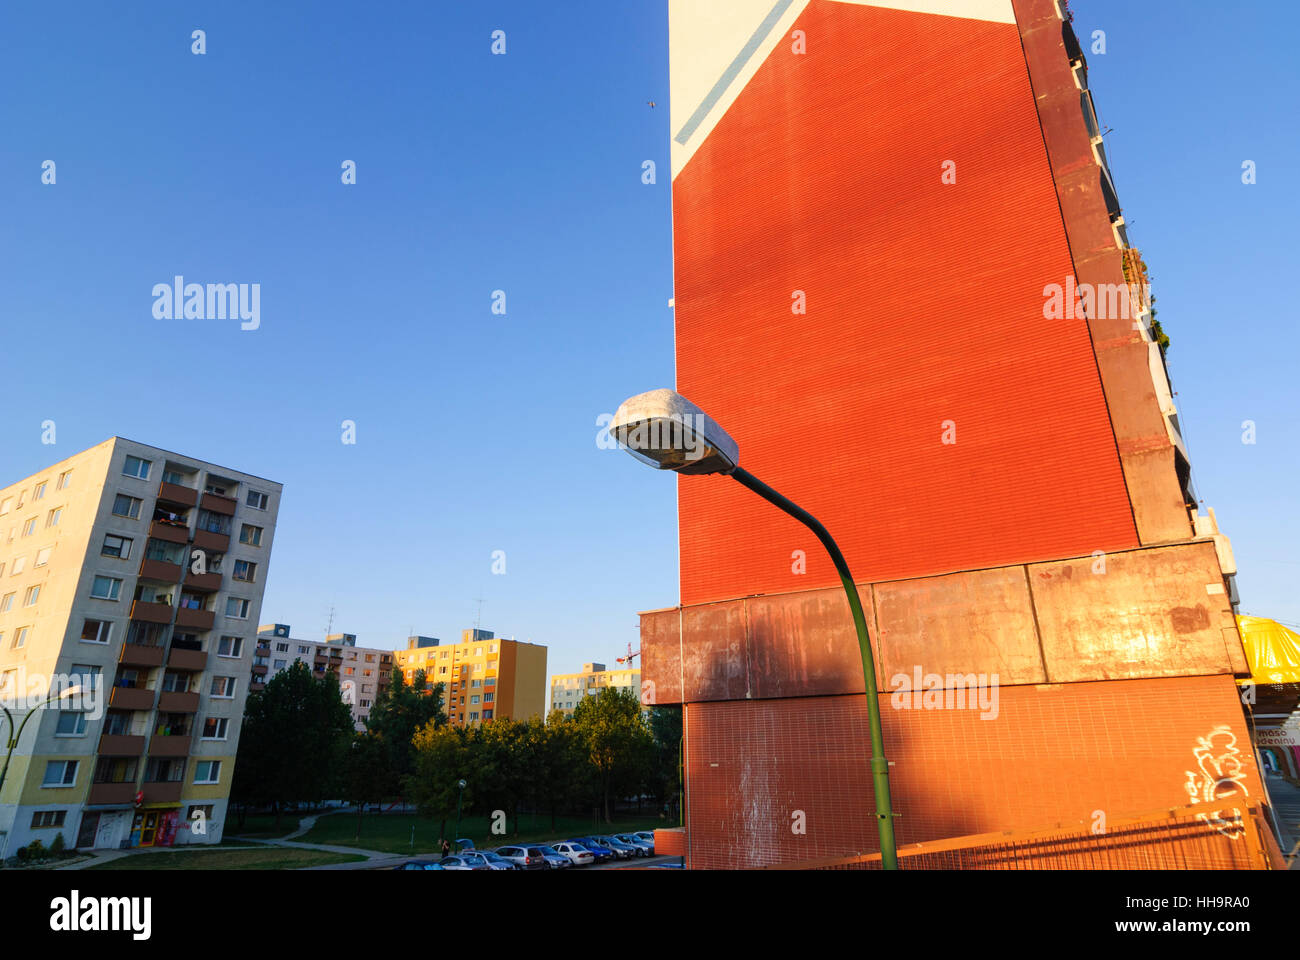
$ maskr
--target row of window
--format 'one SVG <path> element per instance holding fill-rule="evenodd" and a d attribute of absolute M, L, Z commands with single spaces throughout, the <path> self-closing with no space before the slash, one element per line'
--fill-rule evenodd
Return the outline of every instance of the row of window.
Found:
<path fill-rule="evenodd" d="M 47 545 L 36 552 L 33 569 L 46 566 L 49 562 L 53 547 Z M 17 576 L 26 570 L 27 555 L 14 557 L 10 570 L 10 576 Z M 4 562 L 0 562 L 0 575 L 3 575 L 5 568 Z"/>
<path fill-rule="evenodd" d="M 118 783 L 134 781 L 135 758 L 109 758 L 101 758 L 96 770 L 95 783 Z M 80 765 L 80 760 L 52 760 L 47 762 L 42 783 L 45 788 L 64 788 L 74 786 Z M 146 782 L 178 782 L 183 780 L 187 760 L 167 758 L 151 758 L 146 770 Z M 200 760 L 195 763 L 195 776 L 192 782 L 197 785 L 219 783 L 222 760 Z"/>
<path fill-rule="evenodd" d="M 129 455 L 124 461 L 123 475 L 142 480 L 148 480 L 152 466 L 152 461 Z M 230 489 L 239 485 L 234 481 L 225 481 L 210 476 L 203 492 L 227 497 Z M 245 499 L 246 505 L 261 510 L 265 510 L 269 499 L 268 494 L 249 489 Z M 180 486 L 189 486 L 185 482 L 185 475 L 177 471 L 164 470 L 162 481 Z"/>
<path fill-rule="evenodd" d="M 21 536 L 25 538 L 33 535 L 37 532 L 40 520 L 39 515 L 35 515 L 28 518 L 21 526 Z M 47 529 L 59 526 L 64 507 L 60 506 L 47 511 L 44 527 Z M 10 529 L 7 540 L 9 544 L 13 542 L 20 528 L 15 527 Z"/>
<path fill-rule="evenodd" d="M 25 501 L 26 491 L 21 491 L 17 494 L 15 506 L 15 497 L 11 496 L 0 500 L 0 516 L 6 515 L 13 510 L 23 508 Z M 43 499 L 47 489 L 48 481 L 41 481 L 36 484 L 32 491 L 32 501 Z M 71 470 L 59 474 L 56 485 L 56 490 L 63 490 L 68 486 Z"/>
<path fill-rule="evenodd" d="M 112 601 L 119 601 L 121 594 L 122 579 L 97 574 L 92 581 L 90 598 Z M 251 603 L 248 599 L 229 597 L 226 602 L 225 617 L 232 619 L 248 619 Z M 170 588 L 156 588 L 144 587 L 145 592 L 151 597 L 144 602 L 171 602 Z M 189 609 L 204 609 L 202 599 L 190 594 L 182 593 L 182 607 Z M 145 599 L 144 593 L 141 599 Z"/>

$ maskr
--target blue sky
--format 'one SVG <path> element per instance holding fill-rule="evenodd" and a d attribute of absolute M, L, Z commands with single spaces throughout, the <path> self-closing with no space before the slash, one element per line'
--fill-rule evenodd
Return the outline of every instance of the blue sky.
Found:
<path fill-rule="evenodd" d="M 637 640 L 637 611 L 676 602 L 675 485 L 596 443 L 595 419 L 630 394 L 673 382 L 666 6 L 657 2 L 282 4 L 226 2 L 7 5 L 0 12 L 0 243 L 5 417 L 0 422 L 0 476 L 10 481 L 116 434 L 268 477 L 286 485 L 262 619 L 292 623 L 296 636 L 321 636 L 328 617 L 367 644 L 398 647 L 411 630 L 450 639 L 475 622 L 480 596 L 484 628 L 549 645 L 551 671 L 616 657 Z M 1296 477 L 1296 326 L 1283 276 L 1295 269 L 1296 75 L 1287 32 L 1272 28 L 1281 7 L 1229 13 L 1219 4 L 1074 3 L 1081 37 L 1104 28 L 1108 53 L 1088 58 L 1121 201 L 1152 272 L 1197 488 L 1235 542 L 1244 609 L 1299 623 L 1300 524 L 1286 494 Z M 261 283 L 261 329 L 241 332 L 237 321 L 155 321 L 150 290 L 179 273 L 191 281 Z M 40 444 L 41 421 L 57 422 L 57 448 Z M 1258 184 L 1240 184 L 1242 160 L 1257 161 Z M 492 30 L 506 30 L 507 55 L 490 55 Z M 41 161 L 57 162 L 57 185 L 40 184 Z M 642 161 L 659 164 L 658 184 L 641 184 Z M 340 184 L 342 161 L 356 161 L 357 185 Z M 190 54 L 193 29 L 206 30 L 206 55 Z M 342 420 L 357 422 L 357 444 L 340 443 Z M 1240 443 L 1244 419 L 1257 422 L 1258 443 Z M 490 312 L 496 289 L 506 291 L 506 316 Z M 491 573 L 495 550 L 506 551 L 506 575 Z"/>

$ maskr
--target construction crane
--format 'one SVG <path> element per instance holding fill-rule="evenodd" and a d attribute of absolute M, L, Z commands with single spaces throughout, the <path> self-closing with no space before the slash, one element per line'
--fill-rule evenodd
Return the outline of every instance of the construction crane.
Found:
<path fill-rule="evenodd" d="M 623 657 L 617 658 L 616 662 L 622 664 L 626 664 L 631 668 L 634 659 L 642 654 L 640 650 L 633 652 L 631 643 L 629 641 L 627 649 L 627 656 Z"/>

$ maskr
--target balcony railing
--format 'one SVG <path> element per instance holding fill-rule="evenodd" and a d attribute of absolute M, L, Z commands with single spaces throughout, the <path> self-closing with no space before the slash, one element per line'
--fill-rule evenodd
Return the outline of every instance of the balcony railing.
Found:
<path fill-rule="evenodd" d="M 131 803 L 136 792 L 136 787 L 134 781 L 117 783 L 111 782 L 97 782 L 92 784 L 88 796 L 87 803 L 91 805 L 101 805 L 108 804 L 117 805 Z"/>
<path fill-rule="evenodd" d="M 156 667 L 162 664 L 164 656 L 164 648 L 159 645 L 145 645 L 129 643 L 123 645 L 119 663 L 126 665 L 135 666 Z"/>
<path fill-rule="evenodd" d="M 173 523 L 155 519 L 151 524 L 149 530 L 149 536 L 154 539 L 179 544 L 186 544 L 189 540 L 189 530 L 187 525 L 180 523 Z"/>
<path fill-rule="evenodd" d="M 201 671 L 207 668 L 208 654 L 199 649 L 189 649 L 180 646 L 186 641 L 173 641 L 172 647 L 169 653 L 167 662 L 169 667 L 187 671 Z"/>
<path fill-rule="evenodd" d="M 199 705 L 199 694 L 195 692 L 163 691 L 160 697 L 158 706 L 159 712 L 182 713 L 196 713 Z"/>
<path fill-rule="evenodd" d="M 105 756 L 138 756 L 144 751 L 144 736 L 105 734 L 101 736 L 98 748 L 98 754 Z"/>
<path fill-rule="evenodd" d="M 181 609 L 177 611 L 176 626 L 205 630 L 211 629 L 215 620 L 215 614 L 211 611 L 196 609 Z"/>
<path fill-rule="evenodd" d="M 230 535 L 201 529 L 194 533 L 193 543 L 196 548 L 218 553 L 225 553 L 230 547 Z"/>
<path fill-rule="evenodd" d="M 175 757 L 183 757 L 189 755 L 191 743 L 191 735 L 156 735 L 151 738 L 148 751 L 150 756 Z"/>
<path fill-rule="evenodd" d="M 141 687 L 116 686 L 111 689 L 109 700 L 109 706 L 116 709 L 129 710 L 149 710 L 153 708 L 154 702 L 154 691 L 150 689 Z"/>
<path fill-rule="evenodd" d="M 169 604 L 135 600 L 132 606 L 130 615 L 131 619 L 152 623 L 167 624 L 171 622 L 172 608 Z"/>
<path fill-rule="evenodd" d="M 198 501 L 198 491 L 188 487 L 162 481 L 158 491 L 158 500 L 176 504 L 187 507 L 194 507 Z"/>

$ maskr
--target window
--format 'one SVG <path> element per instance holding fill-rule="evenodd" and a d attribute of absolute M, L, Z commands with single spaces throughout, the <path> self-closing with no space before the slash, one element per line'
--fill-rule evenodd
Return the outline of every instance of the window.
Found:
<path fill-rule="evenodd" d="M 40 811 L 34 812 L 32 818 L 30 826 L 37 829 L 42 828 L 58 828 L 63 827 L 65 822 L 66 811 Z"/>
<path fill-rule="evenodd" d="M 121 494 L 117 494 L 112 511 L 113 515 L 133 519 L 139 519 L 142 502 L 140 499 Z"/>
<path fill-rule="evenodd" d="M 194 784 L 214 784 L 219 782 L 221 763 L 219 759 L 209 761 L 200 761 L 196 763 Z"/>
<path fill-rule="evenodd" d="M 58 760 L 47 762 L 42 787 L 69 787 L 75 784 L 79 762 L 74 760 Z"/>
<path fill-rule="evenodd" d="M 45 526 L 48 528 L 58 526 L 60 522 L 63 508 L 59 507 L 51 510 L 48 514 Z"/>
<path fill-rule="evenodd" d="M 69 672 L 72 677 L 76 678 L 76 682 L 86 688 L 93 688 L 98 686 L 98 678 L 101 674 L 101 666 L 89 664 L 79 664 L 73 663 L 70 668 Z"/>
<path fill-rule="evenodd" d="M 146 768 L 145 782 L 178 782 L 183 779 L 185 764 L 184 760 L 156 758 L 151 758 Z"/>
<path fill-rule="evenodd" d="M 223 485 L 224 481 L 208 482 L 205 486 L 205 493 L 221 496 L 227 496 L 227 487 Z"/>
<path fill-rule="evenodd" d="M 63 472 L 59 476 L 56 485 L 56 490 L 63 490 L 68 486 L 71 472 L 71 470 Z"/>
<path fill-rule="evenodd" d="M 86 713 L 62 711 L 59 715 L 56 730 L 56 736 L 81 736 L 86 733 Z"/>
<path fill-rule="evenodd" d="M 34 567 L 40 567 L 48 564 L 52 549 L 51 547 L 44 547 L 37 552 L 34 563 Z"/>
<path fill-rule="evenodd" d="M 12 608 L 14 597 L 17 595 L 13 592 L 4 595 L 0 600 L 0 613 L 8 612 Z"/>
<path fill-rule="evenodd" d="M 110 534 L 105 536 L 100 555 L 124 560 L 129 559 L 133 542 L 130 538 Z"/>
<path fill-rule="evenodd" d="M 308 654 L 310 651 L 308 647 L 304 645 L 299 645 L 298 650 L 298 654 Z"/>
<path fill-rule="evenodd" d="M 245 544 L 255 546 L 260 546 L 263 529 L 264 528 L 247 524 L 242 524 L 239 538 L 239 542 Z"/>
<path fill-rule="evenodd" d="M 472 695 L 470 698 L 470 705 L 478 705 L 480 702 L 480 697 L 477 695 Z"/>
<path fill-rule="evenodd" d="M 37 517 L 32 517 L 25 522 L 22 528 L 22 536 L 24 537 L 32 535 L 36 531 Z"/>
<path fill-rule="evenodd" d="M 233 698 L 235 689 L 235 678 L 231 677 L 213 676 L 210 691 L 210 695 L 215 698 Z"/>
<path fill-rule="evenodd" d="M 9 576 L 16 576 L 24 571 L 26 564 L 26 556 L 14 558 Z"/>
<path fill-rule="evenodd" d="M 483 699 L 484 703 L 489 703 L 494 701 L 495 694 L 492 692 L 483 694 Z"/>
<path fill-rule="evenodd" d="M 228 718 L 209 717 L 205 719 L 201 738 L 211 740 L 223 740 L 227 739 L 228 726 L 229 721 Z"/>
<path fill-rule="evenodd" d="M 108 577 L 96 576 L 93 581 L 90 597 L 98 599 L 103 599 L 116 601 L 119 597 L 122 580 Z"/>
<path fill-rule="evenodd" d="M 18 628 L 11 649 L 19 649 L 24 647 L 30 634 L 30 627 L 27 626 Z"/>
<path fill-rule="evenodd" d="M 265 510 L 267 506 L 268 500 L 267 494 L 249 490 L 246 499 L 246 504 L 251 507 L 261 510 Z"/>
<path fill-rule="evenodd" d="M 255 582 L 256 564 L 245 560 L 236 560 L 234 566 L 232 577 L 235 580 L 245 582 Z"/>
<path fill-rule="evenodd" d="M 0 501 L 0 516 L 8 514 L 11 510 L 13 502 L 13 497 L 8 497 Z"/>
<path fill-rule="evenodd" d="M 273 661 L 273 668 L 277 671 L 281 670 L 286 668 L 287 664 L 287 660 L 283 659 L 278 659 Z"/>
<path fill-rule="evenodd" d="M 223 514 L 215 513 L 204 510 L 199 510 L 197 523 L 199 529 L 208 532 L 225 536 L 230 536 L 232 523 L 229 517 Z"/>
<path fill-rule="evenodd" d="M 163 481 L 175 485 L 184 486 L 184 475 L 177 471 L 164 469 Z"/>
<path fill-rule="evenodd" d="M 123 471 L 123 475 L 142 479 L 148 479 L 151 466 L 151 461 L 132 456 L 127 456 Z"/>
<path fill-rule="evenodd" d="M 226 616 L 230 618 L 241 619 L 247 619 L 251 602 L 246 599 L 242 599 L 231 597 L 227 598 L 226 611 Z"/>
<path fill-rule="evenodd" d="M 242 647 L 242 638 L 230 636 L 223 636 L 219 638 L 217 655 L 221 657 L 237 658 L 241 655 Z"/>
<path fill-rule="evenodd" d="M 345 676 L 353 676 L 355 673 L 355 668 L 351 667 L 345 667 L 343 672 Z"/>
<path fill-rule="evenodd" d="M 38 585 L 33 585 L 28 588 L 25 594 L 23 605 L 25 607 L 34 606 L 38 601 L 41 587 Z"/>
<path fill-rule="evenodd" d="M 287 653 L 289 649 L 289 644 L 281 642 L 276 644 L 276 652 L 282 652 Z"/>
<path fill-rule="evenodd" d="M 489 720 L 493 718 L 493 710 L 485 710 L 483 713 L 483 720 Z"/>
<path fill-rule="evenodd" d="M 84 619 L 80 638 L 81 642 L 98 643 L 105 644 L 109 642 L 111 631 L 111 622 L 95 619 Z"/>
<path fill-rule="evenodd" d="M 479 712 L 470 712 L 469 717 L 470 721 L 477 721 L 479 718 Z"/>
<path fill-rule="evenodd" d="M 32 500 L 42 499 L 44 497 L 47 486 L 47 482 L 41 482 L 34 488 Z"/>
<path fill-rule="evenodd" d="M 359 701 L 359 706 L 362 708 L 369 708 L 371 705 L 371 700 L 364 699 Z"/>

